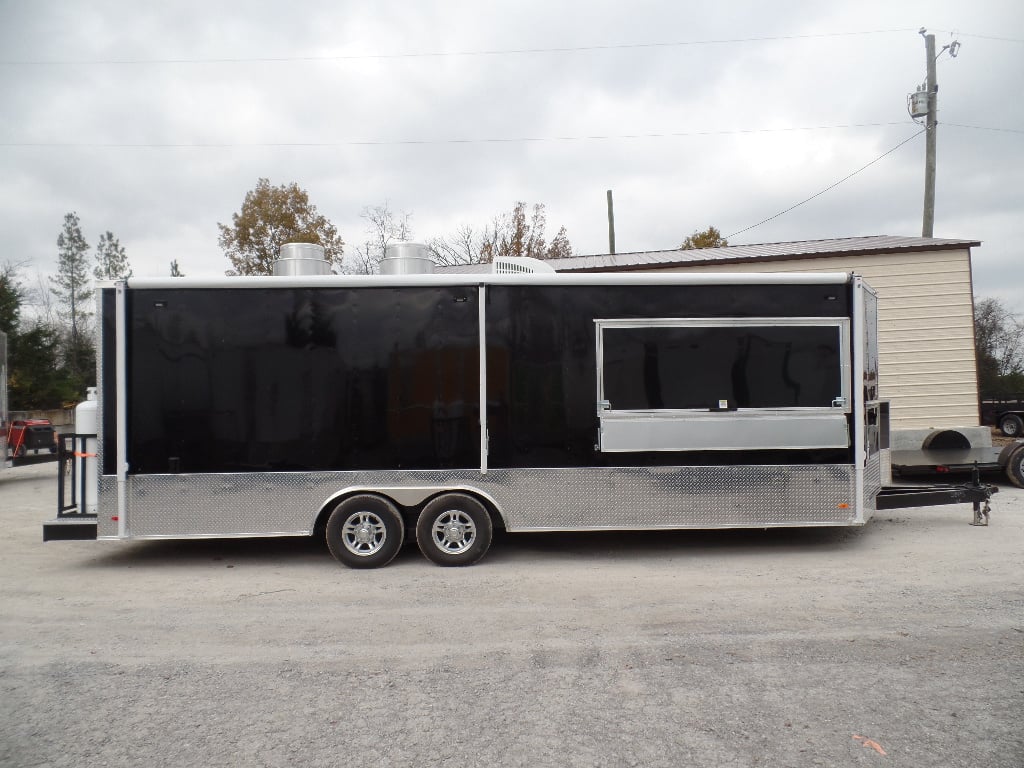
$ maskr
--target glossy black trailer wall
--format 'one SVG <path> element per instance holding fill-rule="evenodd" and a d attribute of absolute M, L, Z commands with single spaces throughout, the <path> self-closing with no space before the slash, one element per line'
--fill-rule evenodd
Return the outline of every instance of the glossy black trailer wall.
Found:
<path fill-rule="evenodd" d="M 127 290 L 128 471 L 142 473 L 475 468 L 480 465 L 478 288 L 430 287 Z M 850 287 L 845 285 L 613 286 L 487 286 L 487 391 L 490 468 L 709 463 L 794 463 L 848 460 L 848 452 L 739 452 L 727 454 L 600 454 L 597 450 L 595 319 L 733 317 L 849 317 Z M 102 322 L 104 474 L 114 473 L 115 437 L 113 290 L 104 293 Z"/>
<path fill-rule="evenodd" d="M 117 452 L 116 427 L 117 396 L 116 375 L 116 291 L 112 288 L 103 288 L 100 293 L 100 367 L 98 384 L 103 388 L 100 394 L 103 438 L 102 463 L 102 473 L 106 475 L 116 474 L 116 456 Z"/>
<path fill-rule="evenodd" d="M 598 422 L 596 411 L 596 319 L 756 317 L 816 317 L 835 318 L 850 317 L 850 285 L 500 286 L 488 286 L 487 321 L 487 356 L 489 467 L 498 468 L 610 466 L 634 465 L 846 462 L 851 454 L 847 451 L 768 451 L 604 454 L 596 450 Z M 834 329 L 824 333 L 834 340 Z"/>
<path fill-rule="evenodd" d="M 216 472 L 402 468 L 425 469 L 476 467 L 479 463 L 478 294 L 474 288 L 426 287 L 421 288 L 152 290 L 129 291 L 129 470 L 134 473 Z"/>

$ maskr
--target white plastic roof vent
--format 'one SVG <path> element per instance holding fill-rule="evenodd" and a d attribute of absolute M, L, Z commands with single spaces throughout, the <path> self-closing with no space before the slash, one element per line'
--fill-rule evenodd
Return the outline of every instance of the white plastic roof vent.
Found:
<path fill-rule="evenodd" d="M 495 274 L 521 274 L 544 273 L 555 273 L 556 271 L 551 265 L 542 260 L 530 257 L 497 257 L 492 264 L 492 269 Z"/>

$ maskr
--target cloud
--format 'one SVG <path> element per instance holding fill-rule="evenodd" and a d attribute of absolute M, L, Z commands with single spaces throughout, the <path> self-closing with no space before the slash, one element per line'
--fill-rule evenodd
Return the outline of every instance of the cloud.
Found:
<path fill-rule="evenodd" d="M 727 234 L 754 224 L 824 189 L 887 151 L 917 130 L 906 114 L 904 99 L 924 77 L 924 45 L 915 31 L 922 23 L 963 30 L 959 57 L 940 59 L 940 116 L 936 235 L 984 239 L 975 257 L 975 287 L 1024 308 L 1024 282 L 1016 250 L 1021 233 L 1024 110 L 1013 86 L 1024 68 L 1024 43 L 1001 40 L 1024 23 L 1024 11 L 1016 3 L 872 2 L 836 6 L 810 2 L 724 4 L 699 9 L 652 2 L 553 5 L 529 0 L 513 4 L 308 2 L 293 8 L 270 2 L 178 3 L 168 7 L 113 1 L 85 6 L 10 2 L 0 7 L 0 100 L 0 225 L 10 250 L 46 271 L 55 261 L 55 240 L 65 211 L 77 210 L 90 243 L 109 228 L 121 239 L 138 274 L 165 274 L 172 258 L 190 275 L 222 273 L 228 264 L 216 246 L 218 221 L 227 222 L 260 176 L 301 185 L 351 244 L 362 236 L 362 208 L 383 203 L 412 213 L 417 237 L 442 236 L 461 224 L 482 225 L 520 200 L 546 203 L 550 232 L 564 224 L 579 252 L 603 252 L 607 246 L 605 189 L 614 189 L 619 251 L 675 247 L 686 234 L 713 224 Z M 755 242 L 869 234 L 918 234 L 923 190 L 923 140 L 915 140 L 822 196 L 733 240 Z"/>

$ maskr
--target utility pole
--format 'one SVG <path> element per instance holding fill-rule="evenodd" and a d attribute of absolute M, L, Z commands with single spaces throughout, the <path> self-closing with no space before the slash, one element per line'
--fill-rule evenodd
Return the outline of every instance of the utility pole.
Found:
<path fill-rule="evenodd" d="M 614 222 L 613 199 L 612 190 L 608 189 L 607 192 L 607 204 L 608 226 L 609 248 L 609 253 L 613 255 L 616 253 L 615 241 Z"/>
<path fill-rule="evenodd" d="M 947 51 L 952 59 L 957 55 L 961 43 L 955 40 L 944 46 L 936 55 L 935 46 L 935 35 L 926 33 L 926 29 L 922 27 L 918 32 L 924 37 L 926 50 L 926 83 L 919 85 L 914 93 L 908 96 L 908 110 L 915 122 L 924 117 L 926 133 L 925 184 L 923 212 L 922 237 L 933 238 L 935 197 L 937 120 L 937 96 L 936 65 L 938 57 Z"/>
<path fill-rule="evenodd" d="M 922 237 L 933 238 L 935 195 L 936 160 L 937 106 L 937 96 L 935 38 L 934 34 L 925 34 L 927 72 L 926 91 L 928 95 L 928 105 L 926 119 L 926 143 L 925 180 Z"/>

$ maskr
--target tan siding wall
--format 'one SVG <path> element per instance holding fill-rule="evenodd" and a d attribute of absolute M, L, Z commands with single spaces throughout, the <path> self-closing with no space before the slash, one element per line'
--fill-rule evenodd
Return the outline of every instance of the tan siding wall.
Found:
<path fill-rule="evenodd" d="M 702 265 L 674 268 L 664 271 L 744 272 L 851 271 L 863 276 L 879 295 L 879 351 L 881 397 L 891 400 L 893 428 L 939 428 L 977 425 L 979 421 L 969 251 L 963 250 L 771 261 L 730 265 Z"/>

